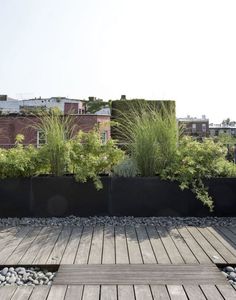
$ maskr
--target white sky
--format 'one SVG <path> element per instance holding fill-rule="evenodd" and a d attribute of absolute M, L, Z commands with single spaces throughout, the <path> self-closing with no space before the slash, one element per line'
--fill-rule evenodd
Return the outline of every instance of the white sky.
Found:
<path fill-rule="evenodd" d="M 87 99 L 90 95 L 105 99 L 119 99 L 121 94 L 126 94 L 128 98 L 163 99 L 176 99 L 177 116 L 200 116 L 204 113 L 214 123 L 228 117 L 236 121 L 236 0 L 40 0 L 0 0 L 0 93 L 14 98 L 42 96 L 42 97 L 63 96 Z"/>

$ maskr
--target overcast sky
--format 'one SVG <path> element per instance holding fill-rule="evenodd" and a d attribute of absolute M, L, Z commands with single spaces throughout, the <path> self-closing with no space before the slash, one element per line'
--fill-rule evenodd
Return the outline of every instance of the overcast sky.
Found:
<path fill-rule="evenodd" d="M 89 0 L 0 0 L 0 94 L 6 94 L 14 98 L 63 96 L 86 99 L 90 96 L 106 99 L 119 99 L 121 94 L 126 94 L 128 98 L 164 99 L 176 100 L 178 117 L 207 115 L 213 123 L 228 117 L 236 119 L 236 0 Z"/>

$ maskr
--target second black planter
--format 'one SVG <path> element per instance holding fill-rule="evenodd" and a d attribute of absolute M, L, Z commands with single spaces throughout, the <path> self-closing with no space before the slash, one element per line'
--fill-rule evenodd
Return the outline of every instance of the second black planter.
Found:
<path fill-rule="evenodd" d="M 196 200 L 195 196 L 191 191 L 187 190 L 182 191 L 179 187 L 177 183 L 161 180 L 157 177 L 147 177 L 125 178 L 114 177 L 112 180 L 111 194 L 112 194 L 111 214 L 120 216 L 125 215 L 130 215 L 138 217 L 149 216 L 204 216 L 209 215 L 209 210 L 201 204 L 200 200 Z"/>

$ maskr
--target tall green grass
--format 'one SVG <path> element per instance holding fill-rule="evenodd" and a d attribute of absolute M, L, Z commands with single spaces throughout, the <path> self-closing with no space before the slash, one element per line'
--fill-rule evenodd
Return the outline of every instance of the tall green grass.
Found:
<path fill-rule="evenodd" d="M 68 142 L 73 135 L 74 127 L 71 117 L 69 116 L 62 115 L 59 110 L 54 109 L 50 111 L 44 112 L 36 118 L 39 119 L 34 126 L 35 129 L 41 131 L 44 135 L 47 143 L 40 148 L 40 155 L 44 160 L 48 161 L 49 169 L 50 173 L 54 175 L 59 176 L 63 175 L 66 171 L 67 166 L 69 159 L 69 154 L 68 147 L 70 147 Z"/>
<path fill-rule="evenodd" d="M 164 103 L 159 110 L 158 110 L 149 105 L 145 103 L 140 103 L 140 107 L 132 109 L 127 113 L 122 113 L 121 120 L 118 130 L 120 137 L 126 146 L 129 153 L 136 164 L 141 176 L 154 176 L 161 173 L 162 170 L 172 163 L 175 157 L 178 143 L 178 128 L 174 109 L 166 108 Z"/>

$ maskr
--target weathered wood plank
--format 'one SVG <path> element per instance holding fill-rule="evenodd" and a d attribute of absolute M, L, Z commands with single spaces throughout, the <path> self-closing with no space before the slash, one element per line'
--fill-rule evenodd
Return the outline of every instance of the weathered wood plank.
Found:
<path fill-rule="evenodd" d="M 67 288 L 67 286 L 65 285 L 60 285 L 56 286 L 52 286 L 49 292 L 47 300 L 64 300 Z"/>
<path fill-rule="evenodd" d="M 167 252 L 172 264 L 178 264 L 183 263 L 184 265 L 184 261 L 179 252 L 173 241 L 169 235 L 167 230 L 163 227 L 157 226 L 159 227 L 156 227 L 158 233 L 160 237 Z"/>
<path fill-rule="evenodd" d="M 215 227 L 215 229 L 216 231 L 221 233 L 234 248 L 236 245 L 236 235 L 230 230 L 228 229 L 230 228 L 224 227 Z"/>
<path fill-rule="evenodd" d="M 107 265 L 66 265 L 60 266 L 58 273 L 54 281 L 54 284 L 72 284 L 70 285 L 79 284 L 108 284 L 112 285 L 119 284 L 123 285 L 154 284 L 152 285 L 161 284 L 193 284 L 191 283 L 200 284 L 208 283 L 215 284 L 227 284 L 226 280 L 215 265 L 201 265 L 197 264 L 187 265 L 182 264 L 178 265 L 139 264 L 122 264 L 110 265 L 106 264 Z"/>
<path fill-rule="evenodd" d="M 10 300 L 15 292 L 17 288 L 17 286 L 5 286 L 4 288 L 0 288 L 0 299 L 3 300 Z"/>
<path fill-rule="evenodd" d="M 164 246 L 161 239 L 156 230 L 154 226 L 148 226 L 146 227 L 152 248 L 158 263 L 161 264 L 166 264 L 171 263 L 171 262 Z"/>
<path fill-rule="evenodd" d="M 167 285 L 167 287 L 171 300 L 183 300 L 188 299 L 182 286 L 180 285 Z"/>
<path fill-rule="evenodd" d="M 14 226 L 10 227 L 1 227 L 0 234 L 0 254 L 4 246 L 5 248 L 10 242 L 11 244 L 12 239 L 21 229 L 21 227 L 20 226 L 16 227 L 17 226 Z"/>
<path fill-rule="evenodd" d="M 120 226 L 116 226 L 115 229 L 115 246 L 116 260 L 116 264 L 125 264 L 129 263 L 128 251 L 127 244 L 124 227 Z"/>
<path fill-rule="evenodd" d="M 38 286 L 34 288 L 32 293 L 29 299 L 30 300 L 46 300 L 47 298 L 47 296 L 50 290 L 50 287 L 48 286 Z"/>
<path fill-rule="evenodd" d="M 222 257 L 212 246 L 197 229 L 197 228 L 189 226 L 188 229 L 189 231 L 202 248 L 213 262 L 216 263 L 226 263 L 226 262 Z"/>
<path fill-rule="evenodd" d="M 135 229 L 133 226 L 127 226 L 126 229 L 126 234 L 128 249 L 129 257 L 131 265 L 132 264 L 142 264 L 143 262 L 141 254 L 137 237 Z"/>
<path fill-rule="evenodd" d="M 165 285 L 152 285 L 151 288 L 152 293 L 153 297 L 154 300 L 166 300 L 170 299 L 167 289 Z"/>
<path fill-rule="evenodd" d="M 27 226 L 25 227 L 21 227 L 21 229 L 14 235 L 9 243 L 6 243 L 2 248 L 0 254 L 0 264 L 4 264 L 7 259 L 14 251 L 25 237 L 32 228 L 31 228 Z"/>
<path fill-rule="evenodd" d="M 206 299 L 202 291 L 198 285 L 195 285 L 195 283 L 193 282 L 194 285 L 188 285 L 184 285 L 184 288 L 189 300 L 206 300 Z"/>
<path fill-rule="evenodd" d="M 211 232 L 206 229 L 208 228 L 201 228 L 199 227 L 198 229 L 204 237 L 205 237 L 218 253 L 220 253 L 220 254 L 226 262 L 236 262 L 236 257 L 220 242 Z"/>
<path fill-rule="evenodd" d="M 94 228 L 93 237 L 91 242 L 91 246 L 90 253 L 88 263 L 91 264 L 96 264 L 101 263 L 102 259 L 103 238 L 103 226 L 97 226 Z"/>
<path fill-rule="evenodd" d="M 135 295 L 135 299 L 138 300 L 151 300 L 153 299 L 150 288 L 148 285 L 135 285 L 134 287 Z"/>
<path fill-rule="evenodd" d="M 134 289 L 132 285 L 118 285 L 118 300 L 135 300 L 134 291 Z"/>
<path fill-rule="evenodd" d="M 33 288 L 28 286 L 23 286 L 25 287 L 18 287 L 15 292 L 12 298 L 10 299 L 13 300 L 27 300 L 29 299 L 32 292 Z"/>
<path fill-rule="evenodd" d="M 211 261 L 209 257 L 207 255 L 199 245 L 189 232 L 185 227 L 181 227 L 183 228 L 178 228 L 178 230 L 185 241 L 188 245 L 191 250 L 199 262 L 199 263 L 203 264 L 210 263 Z"/>
<path fill-rule="evenodd" d="M 235 300 L 236 298 L 236 292 L 234 288 L 230 285 L 217 285 L 217 287 L 218 289 L 225 299 L 230 300 Z"/>
<path fill-rule="evenodd" d="M 204 294 L 207 299 L 208 300 L 222 300 L 224 299 L 221 295 L 214 284 L 210 285 L 204 284 L 200 286 Z"/>
<path fill-rule="evenodd" d="M 140 247 L 141 251 L 141 253 L 144 264 L 157 263 L 149 238 L 147 234 L 145 226 L 138 226 L 140 227 L 136 227 L 136 230 Z"/>
<path fill-rule="evenodd" d="M 33 261 L 33 264 L 46 264 L 51 253 L 53 248 L 54 248 L 55 244 L 58 239 L 59 235 L 61 234 L 62 228 L 55 228 L 51 227 L 51 229 L 48 234 L 43 243 L 42 247 L 38 249 L 38 252 Z"/>
<path fill-rule="evenodd" d="M 37 228 L 32 228 L 32 230 L 28 232 L 28 233 L 18 246 L 13 252 L 7 259 L 5 262 L 5 264 L 17 264 L 31 245 L 38 235 L 40 233 L 41 229 L 40 227 L 35 227 Z"/>
<path fill-rule="evenodd" d="M 89 286 L 90 285 L 85 285 L 84 287 L 83 298 L 81 299 L 86 300 L 99 300 L 100 288 L 100 286 L 99 285 L 95 285 Z"/>
<path fill-rule="evenodd" d="M 48 234 L 50 233 L 51 229 L 50 227 L 43 227 L 39 234 L 28 249 L 25 253 L 23 257 L 20 259 L 19 264 L 32 264 L 32 263 L 36 257 L 41 248 L 45 247 L 44 246 L 44 244 L 47 239 Z"/>
<path fill-rule="evenodd" d="M 77 264 L 87 264 L 89 256 L 91 243 L 93 232 L 93 228 L 89 226 L 90 227 L 84 227 L 81 238 L 79 246 L 75 259 L 74 263 Z"/>
<path fill-rule="evenodd" d="M 100 299 L 103 300 L 117 300 L 117 289 L 116 285 L 102 285 L 101 288 L 101 295 Z"/>
<path fill-rule="evenodd" d="M 196 258 L 191 251 L 183 238 L 180 234 L 177 229 L 172 229 L 168 230 L 169 234 L 174 242 L 180 253 L 186 264 L 187 263 L 198 263 L 197 259 Z"/>
<path fill-rule="evenodd" d="M 207 229 L 222 243 L 236 258 L 236 248 L 231 245 L 228 241 L 227 237 L 222 233 L 219 231 L 214 227 L 207 227 Z"/>
<path fill-rule="evenodd" d="M 59 264 L 61 260 L 66 247 L 72 231 L 71 227 L 64 227 L 61 232 L 49 257 L 47 261 L 47 264 Z"/>
<path fill-rule="evenodd" d="M 104 238 L 103 249 L 102 264 L 115 264 L 115 240 L 114 227 L 112 226 L 105 226 L 104 231 Z"/>
<path fill-rule="evenodd" d="M 81 227 L 77 227 L 73 228 L 70 238 L 67 245 L 61 261 L 61 264 L 73 264 L 75 259 L 76 255 L 79 245 L 83 228 Z"/>
<path fill-rule="evenodd" d="M 80 300 L 82 299 L 83 287 L 82 285 L 78 285 L 74 286 L 69 285 L 67 289 L 66 294 L 64 300 Z M 56 298 L 55 300 L 57 300 Z"/>

